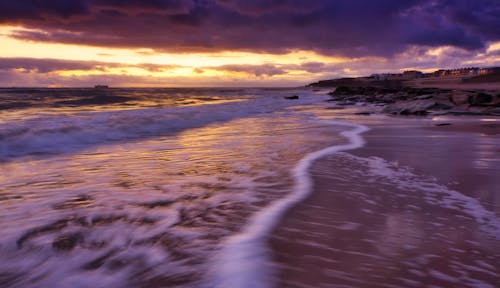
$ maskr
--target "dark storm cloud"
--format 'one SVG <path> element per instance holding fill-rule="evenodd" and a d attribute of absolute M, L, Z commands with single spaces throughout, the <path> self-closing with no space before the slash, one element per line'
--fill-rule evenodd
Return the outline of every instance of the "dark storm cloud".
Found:
<path fill-rule="evenodd" d="M 42 20 L 47 16 L 56 16 L 66 18 L 81 14 L 85 14 L 89 12 L 87 2 L 78 0 L 74 1 L 60 0 L 24 0 L 16 1 L 2 0 L 0 3 L 0 21 L 8 22 L 13 20 L 21 22 L 29 19 L 38 20 Z"/>
<path fill-rule="evenodd" d="M 280 53 L 295 49 L 313 50 L 324 54 L 352 56 L 390 56 L 403 51 L 411 45 L 424 45 L 429 46 L 450 45 L 470 50 L 482 49 L 490 41 L 500 41 L 500 2 L 496 0 L 386 0 L 372 1 L 350 0 L 258 0 L 252 1 L 238 0 L 81 0 L 18 0 L 14 1 L 0 1 L 0 23 L 17 23 L 29 28 L 36 28 L 41 31 L 18 31 L 14 37 L 31 40 L 83 44 L 101 46 L 147 48 L 164 51 L 184 52 L 233 50 Z"/>
<path fill-rule="evenodd" d="M 110 68 L 125 68 L 130 67 L 143 69 L 152 72 L 159 72 L 180 67 L 176 65 L 164 65 L 145 63 L 132 65 L 117 63 L 90 61 L 79 61 L 69 60 L 47 59 L 24 58 L 0 58 L 0 71 L 18 70 L 24 73 L 48 73 L 62 71 L 82 70 L 86 71 L 91 70 L 106 71 Z"/>
<path fill-rule="evenodd" d="M 113 64 L 106 64 L 106 66 L 102 63 L 90 61 L 75 61 L 67 60 L 45 59 L 21 58 L 0 58 L 0 70 L 11 70 L 18 69 L 23 71 L 27 73 L 31 72 L 42 73 L 48 73 L 56 71 L 83 70 L 103 70 L 107 67 L 113 66 Z"/>

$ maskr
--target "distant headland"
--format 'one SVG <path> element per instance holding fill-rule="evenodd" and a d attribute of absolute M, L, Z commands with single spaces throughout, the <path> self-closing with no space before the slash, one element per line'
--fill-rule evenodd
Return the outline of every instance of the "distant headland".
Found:
<path fill-rule="evenodd" d="M 424 87 L 447 88 L 461 87 L 462 88 L 481 88 L 482 86 L 494 83 L 500 87 L 500 67 L 491 67 L 487 68 L 469 67 L 470 68 L 450 69 L 440 69 L 430 73 L 424 73 L 420 71 L 414 70 L 405 71 L 401 73 L 393 73 L 373 74 L 369 76 L 350 78 L 343 78 L 324 80 L 306 85 L 309 87 L 336 87 L 340 86 L 357 87 L 385 87 L 389 88 L 412 87 Z"/>
<path fill-rule="evenodd" d="M 423 73 L 419 71 L 407 71 L 396 74 L 374 74 L 368 77 L 330 79 L 310 84 L 307 87 L 335 87 L 335 90 L 329 93 L 332 97 L 331 101 L 336 102 L 336 109 L 359 103 L 370 103 L 382 108 L 382 112 L 397 115 L 479 115 L 500 116 L 500 66 L 490 68 L 465 68 L 449 70 L 440 70 L 430 73 Z"/>

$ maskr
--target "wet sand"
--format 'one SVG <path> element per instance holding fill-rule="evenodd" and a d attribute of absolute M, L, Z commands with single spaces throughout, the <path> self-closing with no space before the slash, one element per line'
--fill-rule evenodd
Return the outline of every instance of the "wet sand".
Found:
<path fill-rule="evenodd" d="M 486 122 L 460 122 L 456 123 L 450 122 L 440 122 L 430 126 L 426 126 L 422 128 L 429 129 L 437 131 L 446 132 L 466 132 L 477 133 L 485 135 L 496 135 L 500 134 L 500 122 L 494 122 L 490 123 Z"/>
<path fill-rule="evenodd" d="M 450 125 L 438 126 L 431 124 L 409 127 L 400 124 L 401 120 L 398 126 L 387 122 L 375 124 L 372 130 L 364 135 L 368 145 L 360 149 L 328 156 L 316 162 L 312 169 L 314 192 L 308 199 L 290 211 L 269 240 L 274 255 L 278 287 L 496 287 L 500 281 L 500 183 L 497 177 L 500 170 L 500 136 L 490 130 L 498 131 L 498 122 L 454 122 Z M 479 130 L 475 128 L 488 123 Z"/>

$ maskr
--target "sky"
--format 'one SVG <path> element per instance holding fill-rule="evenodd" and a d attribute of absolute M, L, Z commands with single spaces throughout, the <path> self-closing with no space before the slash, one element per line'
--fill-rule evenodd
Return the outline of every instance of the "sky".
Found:
<path fill-rule="evenodd" d="M 48 0 L 0 0 L 0 86 L 73 87 L 86 87 L 98 84 L 127 87 L 293 86 L 299 86 L 322 79 L 371 75 L 372 73 L 401 72 L 407 70 L 433 71 L 442 68 L 479 67 L 500 66 L 500 1 L 495 0 L 291 0 Z"/>

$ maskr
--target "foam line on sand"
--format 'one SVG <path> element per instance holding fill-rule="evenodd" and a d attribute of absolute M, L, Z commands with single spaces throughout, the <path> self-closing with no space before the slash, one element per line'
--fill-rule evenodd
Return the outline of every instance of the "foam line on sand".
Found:
<path fill-rule="evenodd" d="M 364 146 L 365 142 L 361 134 L 369 130 L 366 126 L 336 121 L 320 121 L 324 123 L 345 127 L 350 129 L 340 133 L 350 141 L 346 144 L 332 146 L 311 153 L 302 158 L 293 169 L 294 185 L 292 192 L 288 196 L 273 203 L 252 217 L 240 233 L 230 237 L 223 243 L 222 250 L 215 256 L 210 273 L 210 282 L 209 287 L 233 287 L 246 288 L 255 287 L 264 288 L 273 286 L 272 276 L 273 272 L 268 260 L 270 254 L 266 245 L 266 238 L 278 224 L 286 211 L 305 199 L 312 192 L 313 182 L 309 170 L 315 161 L 328 155 L 338 152 L 356 149 Z"/>

